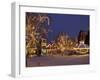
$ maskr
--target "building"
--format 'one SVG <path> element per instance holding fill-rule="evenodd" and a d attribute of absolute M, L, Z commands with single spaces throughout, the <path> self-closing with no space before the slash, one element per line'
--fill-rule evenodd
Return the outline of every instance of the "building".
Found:
<path fill-rule="evenodd" d="M 80 41 L 82 41 L 89 46 L 89 31 L 83 31 L 81 29 L 78 35 L 78 43 L 79 45 Z"/>

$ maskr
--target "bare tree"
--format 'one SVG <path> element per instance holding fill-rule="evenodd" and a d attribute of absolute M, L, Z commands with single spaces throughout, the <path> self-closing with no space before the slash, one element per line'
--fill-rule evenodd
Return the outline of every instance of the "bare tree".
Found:
<path fill-rule="evenodd" d="M 49 32 L 50 19 L 47 14 L 43 14 L 42 12 L 42 14 L 38 13 L 26 13 L 26 41 L 27 53 L 30 53 L 29 49 L 30 50 L 29 48 L 35 46 L 36 46 L 37 50 L 37 55 L 39 55 L 40 57 L 41 53 L 41 44 L 42 38 L 46 38 L 47 36 L 48 30 Z"/>

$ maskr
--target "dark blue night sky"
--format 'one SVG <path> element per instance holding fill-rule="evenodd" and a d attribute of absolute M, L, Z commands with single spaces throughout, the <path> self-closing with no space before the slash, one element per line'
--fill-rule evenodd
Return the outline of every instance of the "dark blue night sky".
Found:
<path fill-rule="evenodd" d="M 77 37 L 80 30 L 86 31 L 89 30 L 89 15 L 79 15 L 65 14 L 48 14 L 48 16 L 49 16 L 51 21 L 49 22 L 51 22 L 50 27 L 50 28 L 52 31 L 53 32 L 49 32 L 48 35 L 48 41 L 54 40 L 60 32 L 66 32 L 69 36 L 74 38 Z"/>

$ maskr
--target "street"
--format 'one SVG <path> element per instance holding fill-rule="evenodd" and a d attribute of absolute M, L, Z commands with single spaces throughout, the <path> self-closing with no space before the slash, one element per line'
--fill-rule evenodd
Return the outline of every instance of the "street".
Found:
<path fill-rule="evenodd" d="M 28 58 L 26 59 L 27 61 L 27 66 L 25 67 L 33 67 L 46 66 L 52 66 L 65 65 L 76 65 L 85 64 L 89 64 L 89 54 L 85 54 L 87 55 L 78 55 L 64 56 L 57 55 L 53 56 L 43 56 L 37 57 L 39 56 L 33 56 L 32 58 Z"/>

